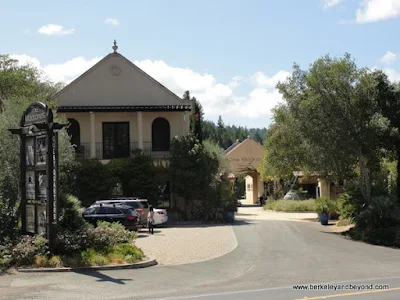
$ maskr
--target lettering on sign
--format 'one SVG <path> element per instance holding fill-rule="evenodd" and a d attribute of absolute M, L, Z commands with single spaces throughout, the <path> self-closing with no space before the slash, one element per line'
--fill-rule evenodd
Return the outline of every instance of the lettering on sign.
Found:
<path fill-rule="evenodd" d="M 47 116 L 45 107 L 34 106 L 33 105 L 24 117 L 24 122 L 25 126 L 28 125 L 47 122 L 46 121 L 46 118 Z"/>

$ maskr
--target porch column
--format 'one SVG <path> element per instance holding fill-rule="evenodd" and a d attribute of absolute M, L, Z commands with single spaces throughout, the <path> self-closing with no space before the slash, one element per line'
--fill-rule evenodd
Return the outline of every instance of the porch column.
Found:
<path fill-rule="evenodd" d="M 142 113 L 143 112 L 139 111 L 137 113 L 137 125 L 138 143 L 138 148 L 143 150 L 143 130 L 142 117 Z"/>
<path fill-rule="evenodd" d="M 95 158 L 96 156 L 96 151 L 95 132 L 95 113 L 91 111 L 89 112 L 90 118 L 90 158 Z"/>

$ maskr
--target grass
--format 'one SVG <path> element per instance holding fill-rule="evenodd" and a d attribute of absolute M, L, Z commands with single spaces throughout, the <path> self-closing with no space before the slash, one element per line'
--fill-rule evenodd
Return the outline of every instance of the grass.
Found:
<path fill-rule="evenodd" d="M 264 206 L 264 209 L 269 210 L 279 211 L 286 212 L 314 212 L 315 210 L 315 201 L 314 199 L 311 199 L 307 200 L 279 200 L 268 203 Z"/>
<path fill-rule="evenodd" d="M 339 226 L 337 227 L 352 225 L 353 223 L 353 221 L 349 219 L 340 219 L 336 222 L 336 226 Z"/>
<path fill-rule="evenodd" d="M 35 262 L 32 266 L 37 268 L 42 267 L 79 267 L 94 266 L 113 265 L 134 263 L 143 259 L 144 255 L 141 250 L 130 244 L 120 244 L 97 252 L 94 248 L 89 248 L 81 252 L 71 256 L 55 256 L 49 257 L 41 255 L 35 257 Z"/>

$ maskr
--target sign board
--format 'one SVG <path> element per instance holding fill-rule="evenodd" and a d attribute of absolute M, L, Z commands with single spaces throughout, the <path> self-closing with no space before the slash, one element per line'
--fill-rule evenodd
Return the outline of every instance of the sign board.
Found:
<path fill-rule="evenodd" d="M 20 169 L 22 173 L 20 177 L 22 190 L 21 195 L 22 212 L 23 216 L 22 221 L 22 228 L 25 233 L 40 234 L 47 234 L 50 244 L 55 235 L 55 227 L 58 217 L 58 134 L 55 130 L 60 130 L 64 125 L 53 122 L 53 114 L 50 108 L 42 103 L 38 102 L 32 104 L 26 109 L 21 118 L 19 129 L 10 129 L 11 133 L 15 134 L 19 134 L 21 141 Z"/>
<path fill-rule="evenodd" d="M 35 211 L 35 205 L 31 204 L 27 204 L 26 207 L 26 232 L 31 233 L 35 233 L 35 224 L 36 220 Z"/>
<path fill-rule="evenodd" d="M 39 102 L 38 103 L 34 103 L 29 106 L 25 111 L 23 115 L 23 117 L 21 121 L 21 126 L 25 126 L 42 123 L 48 123 L 53 121 L 52 118 L 52 114 L 48 107 L 44 104 Z"/>

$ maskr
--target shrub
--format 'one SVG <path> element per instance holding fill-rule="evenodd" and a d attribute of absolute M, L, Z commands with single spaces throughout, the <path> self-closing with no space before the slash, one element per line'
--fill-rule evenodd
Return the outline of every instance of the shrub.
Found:
<path fill-rule="evenodd" d="M 0 270 L 4 270 L 9 268 L 10 267 L 13 260 L 12 253 L 12 244 L 10 243 L 4 245 L 0 245 Z"/>
<path fill-rule="evenodd" d="M 13 249 L 13 259 L 17 265 L 32 265 L 35 260 L 35 256 L 40 255 L 48 255 L 48 240 L 41 236 L 23 236 L 19 242 Z"/>
<path fill-rule="evenodd" d="M 352 219 L 363 210 L 366 204 L 358 184 L 350 182 L 345 185 L 344 189 L 344 193 L 339 196 L 338 202 L 338 206 L 340 218 L 347 219 Z"/>
<path fill-rule="evenodd" d="M 84 227 L 83 225 L 79 230 L 75 231 L 67 230 L 63 229 L 58 232 L 55 241 L 55 252 L 58 254 L 72 255 L 85 249 L 89 247 L 90 243 L 89 239 L 90 231 L 94 227 L 86 223 Z"/>
<path fill-rule="evenodd" d="M 76 197 L 72 195 L 68 194 L 62 194 L 60 198 L 60 217 L 58 223 L 58 229 L 62 231 L 63 230 L 75 231 L 80 229 L 84 226 L 86 222 L 81 216 L 83 209 L 80 200 Z"/>
<path fill-rule="evenodd" d="M 124 263 L 122 262 L 132 263 L 142 259 L 144 255 L 142 251 L 136 247 L 131 244 L 120 244 L 108 248 L 108 252 L 109 254 L 107 256 L 110 262 L 117 263 Z"/>
<path fill-rule="evenodd" d="M 330 199 L 326 197 L 320 197 L 315 200 L 315 210 L 317 214 L 320 214 L 325 213 L 329 214 L 329 217 L 332 218 L 336 219 L 337 218 L 339 214 L 338 201 Z"/>
<path fill-rule="evenodd" d="M 81 254 L 81 261 L 83 265 L 93 266 L 96 265 L 105 265 L 109 262 L 107 258 L 104 254 L 98 252 L 92 248 L 91 248 L 84 250 Z"/>
<path fill-rule="evenodd" d="M 88 240 L 91 247 L 96 250 L 102 250 L 110 246 L 113 246 L 118 244 L 127 243 L 133 243 L 136 237 L 136 233 L 126 230 L 124 226 L 118 223 L 98 222 L 98 226 L 96 228 L 88 230 Z"/>
<path fill-rule="evenodd" d="M 373 197 L 371 204 L 367 206 L 359 213 L 355 216 L 354 220 L 356 226 L 349 231 L 349 236 L 356 240 L 360 240 L 369 243 L 378 245 L 400 247 L 400 208 L 395 199 L 388 197 L 380 196 L 382 197 Z"/>
<path fill-rule="evenodd" d="M 354 221 L 353 219 L 347 219 L 341 218 L 336 222 L 336 226 L 345 226 L 352 225 Z"/>
<path fill-rule="evenodd" d="M 292 212 L 311 212 L 315 210 L 315 201 L 314 199 L 310 199 L 308 200 L 281 200 L 273 201 L 269 200 L 267 204 L 264 207 L 264 209 L 277 211 Z"/>
<path fill-rule="evenodd" d="M 18 227 L 17 210 L 15 206 L 13 205 L 11 201 L 4 199 L 0 198 L 0 245 L 5 243 L 10 240 L 14 240 L 16 236 L 18 231 Z"/>

